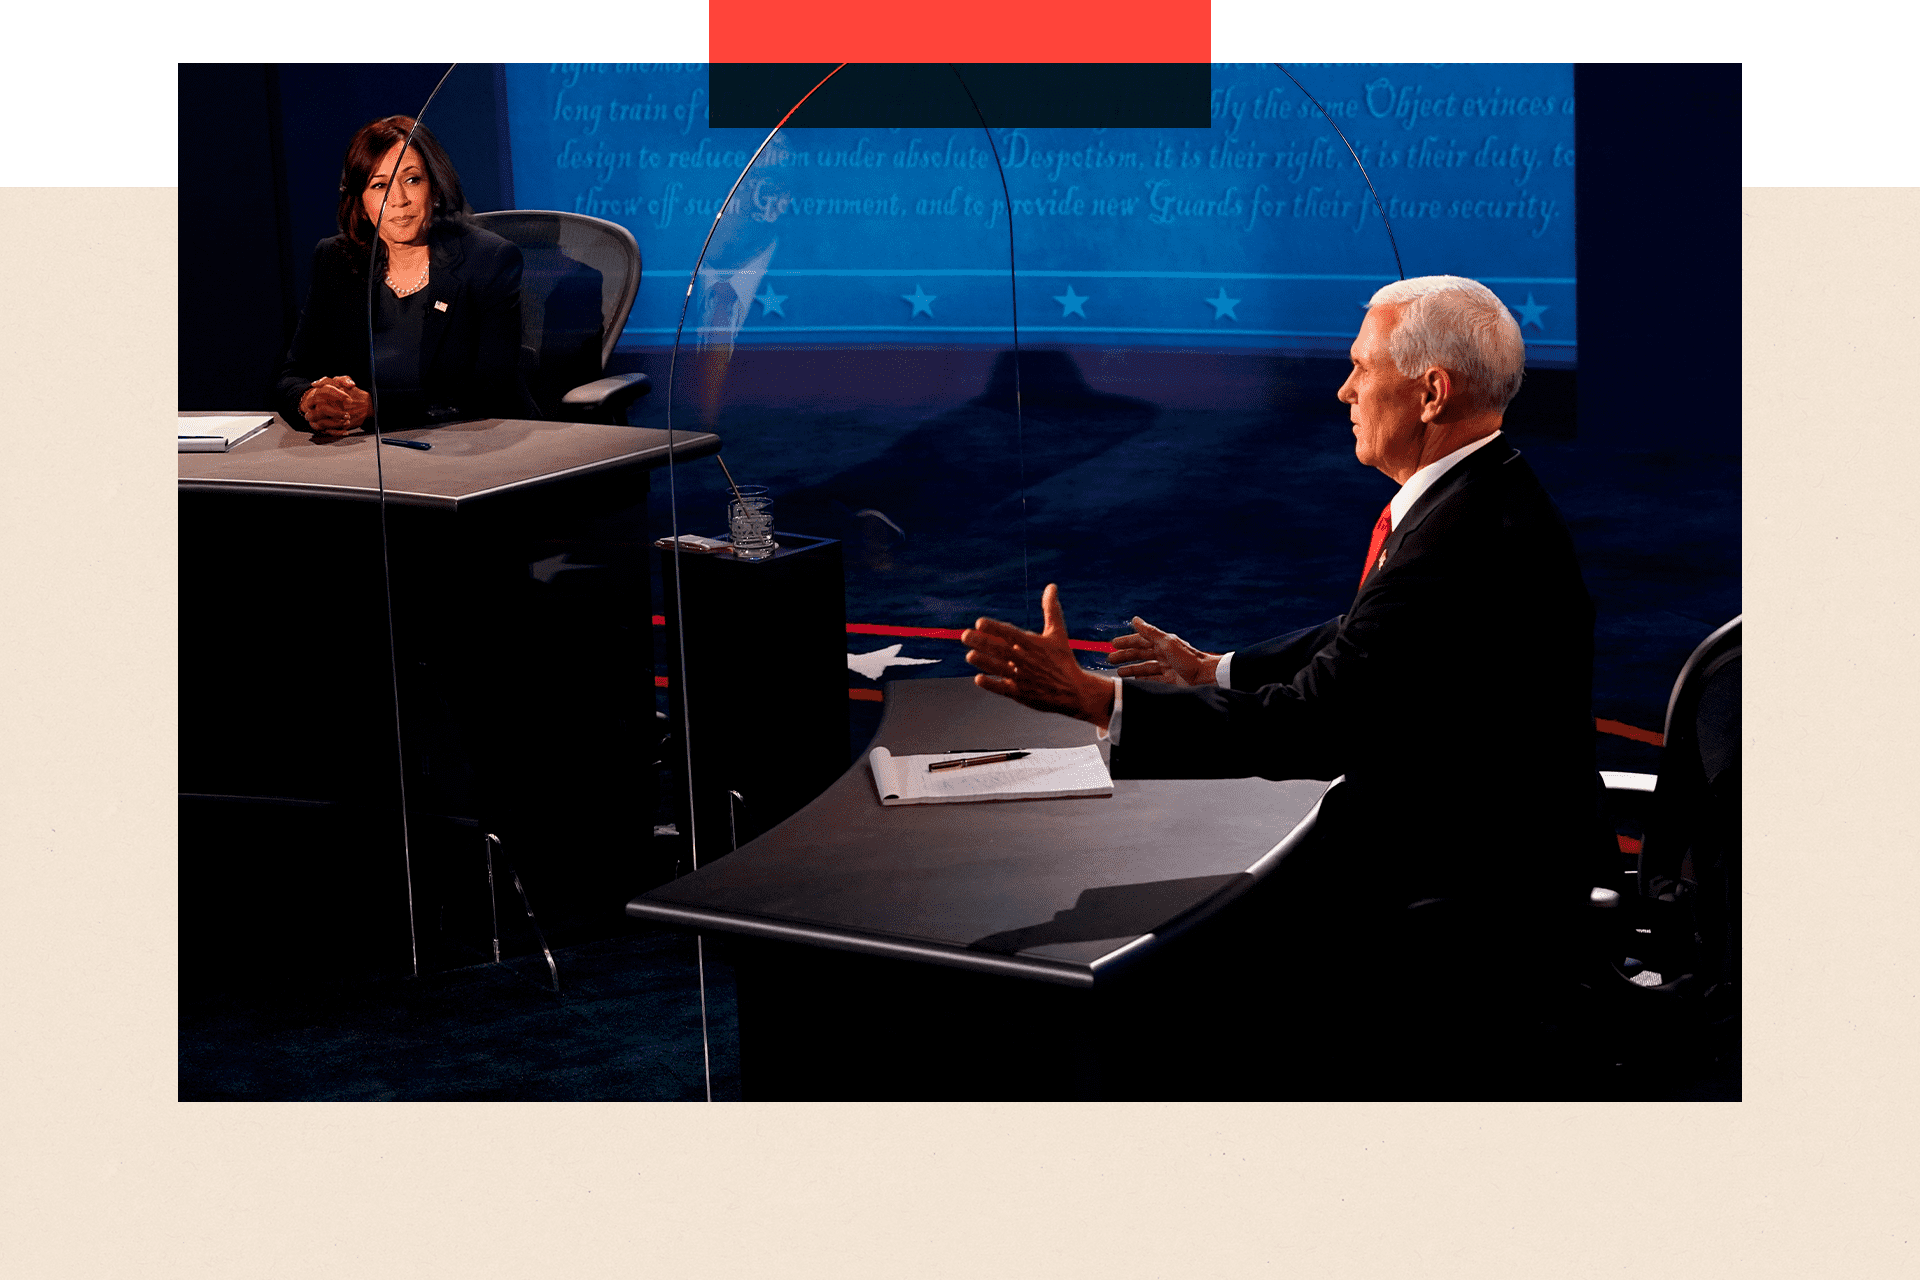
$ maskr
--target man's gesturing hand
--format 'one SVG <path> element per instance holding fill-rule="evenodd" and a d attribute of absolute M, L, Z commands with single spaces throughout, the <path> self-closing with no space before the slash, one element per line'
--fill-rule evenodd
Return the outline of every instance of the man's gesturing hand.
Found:
<path fill-rule="evenodd" d="M 1136 616 L 1130 621 L 1135 634 L 1119 636 L 1114 640 L 1109 662 L 1121 676 L 1184 686 L 1212 684 L 1221 656 L 1196 649 L 1175 635 L 1160 630 Z"/>
<path fill-rule="evenodd" d="M 979 617 L 974 628 L 962 632 L 962 642 L 968 646 L 967 661 L 984 674 L 974 676 L 975 684 L 1033 708 L 1083 719 L 1105 730 L 1111 715 L 1114 687 L 1109 679 L 1081 668 L 1072 652 L 1056 585 L 1049 583 L 1042 596 L 1044 631 L 1037 634 L 991 618 Z"/>

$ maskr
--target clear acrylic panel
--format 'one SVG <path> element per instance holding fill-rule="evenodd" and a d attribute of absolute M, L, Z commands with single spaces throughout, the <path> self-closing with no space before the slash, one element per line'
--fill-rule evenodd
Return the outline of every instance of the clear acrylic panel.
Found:
<path fill-rule="evenodd" d="M 406 862 L 416 938 L 438 967 L 508 954 L 531 957 L 527 973 L 560 989 L 544 919 L 563 941 L 617 929 L 625 901 L 649 882 L 659 732 L 654 711 L 647 553 L 647 470 L 627 457 L 640 444 L 610 410 L 567 402 L 567 391 L 599 379 L 608 347 L 606 327 L 630 298 L 639 265 L 624 231 L 449 201 L 431 234 L 425 284 L 408 269 L 374 286 L 375 351 L 390 328 L 399 333 L 398 358 L 376 370 L 384 532 L 391 594 Z M 493 76 L 491 67 L 454 69 L 435 105 L 422 110 L 412 143 L 437 190 L 459 182 L 452 153 L 438 138 L 472 129 L 457 113 L 459 76 Z"/>
<path fill-rule="evenodd" d="M 866 708 L 886 680 L 967 673 L 945 638 L 983 613 L 1037 627 L 1040 587 L 1060 583 L 1070 632 L 1096 667 L 1106 641 L 1141 615 L 1219 651 L 1341 612 L 1356 528 L 1362 543 L 1390 483 L 1355 461 L 1346 410 L 1335 397 L 1369 296 L 1403 274 L 1482 276 L 1526 319 L 1536 363 L 1572 353 L 1570 68 L 1220 65 L 1213 68 L 1213 126 L 1208 129 L 1040 129 L 988 119 L 982 129 L 809 129 L 804 108 L 744 168 L 693 277 L 673 359 L 672 426 L 720 433 L 736 481 L 772 485 L 777 523 L 843 543 L 854 745 Z M 721 534 L 727 481 L 703 463 L 676 477 L 675 530 Z M 761 137 L 714 144 L 750 156 Z"/>
<path fill-rule="evenodd" d="M 908 675 L 969 675 L 957 634 L 983 612 L 1024 618 L 1037 587 L 1023 537 L 1023 441 L 1010 235 L 994 141 L 983 127 L 921 130 L 794 127 L 730 132 L 749 159 L 720 204 L 689 282 L 668 387 L 671 430 L 718 433 L 722 458 L 673 468 L 670 511 L 672 533 L 726 537 L 731 484 L 767 487 L 781 551 L 760 564 L 668 553 L 668 643 L 691 654 L 674 703 L 686 726 L 678 753 L 693 799 L 688 815 L 699 858 L 728 850 L 792 812 L 844 770 L 876 722 L 884 681 Z M 738 657 L 752 672 L 699 660 L 695 635 L 678 635 L 679 623 L 706 636 L 710 618 L 729 617 L 764 650 Z M 749 706 L 736 692 L 742 677 L 785 670 L 792 674 L 770 706 Z M 925 66 L 921 91 L 969 106 L 966 87 L 950 67 Z M 801 752 L 804 783 L 759 777 L 753 759 Z M 825 104 L 848 83 L 829 75 L 808 103 Z"/>

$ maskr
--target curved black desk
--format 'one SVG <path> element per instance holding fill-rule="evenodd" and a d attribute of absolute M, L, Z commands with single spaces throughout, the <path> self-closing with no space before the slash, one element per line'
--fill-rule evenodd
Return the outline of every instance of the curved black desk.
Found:
<path fill-rule="evenodd" d="M 733 936 L 741 985 L 742 1084 L 751 1096 L 1113 1096 L 1114 1045 L 1147 1007 L 1136 999 L 1177 937 L 1204 929 L 1286 856 L 1329 784 L 1320 781 L 1120 780 L 1113 797 L 882 807 L 863 759 L 802 812 L 736 851 L 629 903 L 634 917 Z M 893 681 L 876 743 L 899 754 L 990 747 L 1078 745 L 1096 739 L 1089 725 L 1024 709 L 961 678 Z M 983 1037 L 950 1044 L 954 1029 L 977 1024 Z M 1123 1096 L 1156 1091 L 1134 1071 Z M 1036 1069 L 1035 1054 L 1071 1060 L 1058 1070 Z M 974 1065 L 956 1070 L 954 1054 Z"/>
<path fill-rule="evenodd" d="M 259 902 L 298 902 L 300 923 L 329 941 L 290 952 L 367 951 L 405 972 L 409 960 L 405 870 L 411 870 L 421 921 L 448 919 L 447 934 L 488 919 L 477 832 L 442 819 L 486 817 L 549 923 L 577 914 L 611 917 L 636 886 L 651 882 L 653 670 L 646 507 L 651 471 L 717 452 L 717 435 L 594 424 L 486 419 L 391 434 L 432 444 L 428 451 L 383 446 L 366 434 L 322 441 L 278 421 L 229 452 L 178 455 L 182 671 L 180 789 L 183 794 L 183 908 L 219 917 L 182 935 L 231 942 L 238 918 L 251 927 Z M 389 584 L 407 755 L 411 850 L 402 848 L 387 603 Z M 261 916 L 265 950 L 298 933 L 279 908 Z M 318 847 L 312 858 L 261 857 L 259 850 Z"/>
<path fill-rule="evenodd" d="M 270 427 L 226 453 L 182 453 L 178 456 L 183 668 L 182 792 L 328 800 L 363 786 L 342 764 L 379 776 L 392 734 L 386 600 L 391 599 L 403 682 L 431 659 L 459 701 L 484 704 L 510 679 L 527 685 L 531 702 L 568 701 L 587 654 L 614 655 L 643 725 L 651 724 L 653 696 L 646 511 L 650 471 L 717 452 L 716 434 L 560 422 L 481 420 L 389 434 L 398 439 L 431 442 L 430 451 L 383 447 L 369 434 L 322 441 L 275 418 Z M 475 754 L 529 735 L 492 723 L 492 711 L 481 709 L 465 749 Z M 570 700 L 586 707 L 609 699 L 603 686 Z M 580 599 L 603 580 L 609 585 L 589 604 Z M 625 612 L 611 618 L 609 599 Z"/>
<path fill-rule="evenodd" d="M 576 503 L 583 480 L 616 478 L 645 492 L 646 473 L 673 460 L 682 464 L 718 452 L 720 437 L 707 432 L 676 432 L 600 424 L 487 419 L 388 433 L 396 439 L 432 442 L 431 451 L 389 448 L 380 460 L 389 505 L 452 512 L 507 505 L 501 499 L 564 492 Z M 379 502 L 372 435 L 357 434 L 323 440 L 289 427 L 276 413 L 268 429 L 226 453 L 185 453 L 178 458 L 181 493 L 318 498 L 349 502 Z M 181 413 L 181 418 L 215 416 L 207 413 Z"/>

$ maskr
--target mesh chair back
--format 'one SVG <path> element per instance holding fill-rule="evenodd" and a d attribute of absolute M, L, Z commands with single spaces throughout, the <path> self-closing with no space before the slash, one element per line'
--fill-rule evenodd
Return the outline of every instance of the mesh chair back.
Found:
<path fill-rule="evenodd" d="M 640 251 L 632 235 L 618 224 L 588 216 L 556 211 L 512 210 L 472 215 L 475 224 L 520 246 L 524 259 L 522 286 L 522 343 L 529 389 L 545 414 L 556 418 L 560 398 L 570 389 L 601 377 L 635 298 L 642 270 Z"/>
<path fill-rule="evenodd" d="M 1704 987 L 1732 984 L 1738 971 L 1740 854 L 1741 730 L 1741 620 L 1738 616 L 1701 642 L 1683 667 L 1669 702 L 1655 803 L 1656 825 L 1650 825 L 1642 855 L 1639 879 L 1642 894 L 1683 908 L 1691 918 L 1696 965 Z"/>

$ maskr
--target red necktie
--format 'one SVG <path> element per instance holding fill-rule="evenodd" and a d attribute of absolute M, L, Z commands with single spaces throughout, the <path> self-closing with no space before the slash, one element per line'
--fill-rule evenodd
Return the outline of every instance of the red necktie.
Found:
<path fill-rule="evenodd" d="M 1382 511 L 1373 529 L 1370 543 L 1360 583 L 1362 587 L 1376 564 L 1384 544 L 1392 528 L 1390 503 Z"/>

